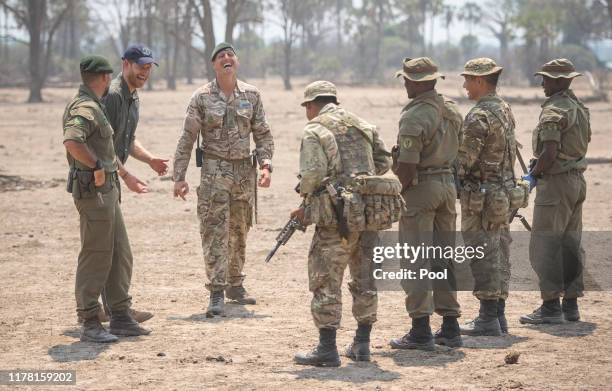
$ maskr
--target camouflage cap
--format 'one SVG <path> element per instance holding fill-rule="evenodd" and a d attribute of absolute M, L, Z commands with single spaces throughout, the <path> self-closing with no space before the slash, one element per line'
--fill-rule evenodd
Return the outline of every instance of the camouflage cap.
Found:
<path fill-rule="evenodd" d="M 307 85 L 304 91 L 304 98 L 301 104 L 303 106 L 308 102 L 314 101 L 317 97 L 322 96 L 337 97 L 337 90 L 335 85 L 328 81 L 324 81 L 320 80 L 311 83 Z"/>
<path fill-rule="evenodd" d="M 90 73 L 113 73 L 113 70 L 109 62 L 105 57 L 97 55 L 89 55 L 84 57 L 80 61 L 80 71 Z"/>
<path fill-rule="evenodd" d="M 556 59 L 546 63 L 542 66 L 540 71 L 536 72 L 533 76 L 538 75 L 546 76 L 552 78 L 572 78 L 583 75 L 577 72 L 573 64 L 570 60 L 563 58 L 560 59 Z"/>
<path fill-rule="evenodd" d="M 464 76 L 468 75 L 471 76 L 484 76 L 500 72 L 504 69 L 497 65 L 494 60 L 484 57 L 482 58 L 478 58 L 472 59 L 467 62 L 464 67 L 464 71 L 459 75 Z"/>
<path fill-rule="evenodd" d="M 233 45 L 229 43 L 225 42 L 221 42 L 215 46 L 211 55 L 211 62 L 215 60 L 217 54 L 224 50 L 229 49 L 236 54 L 236 51 Z"/>
<path fill-rule="evenodd" d="M 396 72 L 394 77 L 403 77 L 410 80 L 418 82 L 436 80 L 434 79 L 440 78 L 444 79 L 446 77 L 438 72 L 438 66 L 433 60 L 427 57 L 414 58 L 416 59 L 405 58 L 403 62 L 403 69 Z"/>

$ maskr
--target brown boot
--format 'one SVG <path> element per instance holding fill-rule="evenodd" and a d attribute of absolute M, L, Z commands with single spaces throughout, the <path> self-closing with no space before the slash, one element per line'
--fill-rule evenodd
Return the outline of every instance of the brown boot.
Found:
<path fill-rule="evenodd" d="M 124 310 L 122 311 L 116 311 L 112 314 L 110 322 L 110 332 L 115 335 L 122 336 L 135 336 L 148 335 L 152 331 L 142 328 L 130 314 L 129 310 Z"/>
<path fill-rule="evenodd" d="M 151 318 L 155 315 L 151 313 L 152 312 L 133 310 L 135 309 L 130 309 L 130 314 L 134 320 L 139 323 L 143 323 Z"/>
<path fill-rule="evenodd" d="M 102 325 L 97 316 L 92 317 L 84 320 L 80 335 L 80 340 L 83 342 L 108 343 L 115 342 L 119 339 L 117 336 L 108 332 Z"/>
<path fill-rule="evenodd" d="M 252 305 L 256 304 L 256 298 L 250 297 L 244 287 L 241 285 L 239 286 L 231 286 L 226 289 L 225 294 L 228 300 L 234 301 L 242 305 Z"/>

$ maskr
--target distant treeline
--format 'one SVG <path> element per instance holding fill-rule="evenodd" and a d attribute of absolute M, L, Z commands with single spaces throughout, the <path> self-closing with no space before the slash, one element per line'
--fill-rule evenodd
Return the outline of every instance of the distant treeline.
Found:
<path fill-rule="evenodd" d="M 0 0 L 0 86 L 17 85 L 30 87 L 30 102 L 42 101 L 41 89 L 45 84 L 78 81 L 77 61 L 84 52 L 108 55 L 118 66 L 121 52 L 130 43 L 141 42 L 151 47 L 159 59 L 160 67 L 153 76 L 165 79 L 167 88 L 174 89 L 179 78 L 191 83 L 194 78 L 212 78 L 209 56 L 216 43 L 228 40 L 236 45 L 241 65 L 241 74 L 248 78 L 281 75 L 286 89 L 291 89 L 291 77 L 305 75 L 353 83 L 383 83 L 389 81 L 392 70 L 399 67 L 404 56 L 430 55 L 446 70 L 458 70 L 468 58 L 485 55 L 493 58 L 505 67 L 505 81 L 534 84 L 533 72 L 539 65 L 554 57 L 569 57 L 579 69 L 593 71 L 595 76 L 604 75 L 605 64 L 598 60 L 588 44 L 611 37 L 612 29 L 612 0 L 487 0 L 466 2 L 462 7 L 454 7 L 441 0 L 228 0 L 212 2 L 204 0 Z M 466 33 L 460 37 L 452 36 L 456 23 L 464 23 Z M 215 32 L 222 21 L 226 24 L 223 36 L 216 36 Z M 439 37 L 441 31 L 446 41 L 434 43 L 434 34 Z M 265 40 L 271 31 L 279 32 L 276 38 Z M 483 44 L 492 40 L 498 43 L 496 47 Z"/>

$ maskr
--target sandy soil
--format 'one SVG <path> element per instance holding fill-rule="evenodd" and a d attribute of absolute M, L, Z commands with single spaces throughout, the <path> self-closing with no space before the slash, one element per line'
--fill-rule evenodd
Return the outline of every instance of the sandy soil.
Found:
<path fill-rule="evenodd" d="M 76 258 L 79 246 L 77 212 L 64 188 L 67 166 L 62 145 L 61 114 L 75 89 L 46 89 L 46 104 L 25 105 L 26 90 L 0 89 L 0 369 L 74 369 L 77 373 L 77 389 L 343 389 L 348 387 L 375 390 L 426 389 L 563 389 L 611 389 L 612 293 L 590 291 L 581 302 L 583 322 L 535 328 L 519 325 L 518 317 L 539 305 L 537 292 L 514 292 L 508 303 L 511 335 L 498 338 L 466 338 L 466 347 L 454 350 L 439 348 L 434 352 L 392 351 L 387 340 L 402 335 L 410 327 L 401 292 L 380 292 L 379 320 L 373 331 L 373 363 L 355 364 L 344 358 L 341 369 L 324 369 L 296 366 L 291 362 L 294 352 L 312 348 L 318 335 L 311 321 L 305 257 L 313 230 L 295 236 L 268 265 L 262 262 L 291 208 L 300 201 L 293 191 L 297 174 L 299 141 L 305 118 L 299 102 L 304 84 L 297 81 L 294 91 L 283 91 L 279 80 L 253 81 L 260 87 L 276 143 L 275 168 L 271 189 L 260 191 L 259 224 L 249 233 L 246 288 L 259 299 L 256 306 L 229 305 L 227 318 L 206 319 L 204 312 L 208 300 L 193 191 L 185 203 L 172 198 L 169 178 L 158 178 L 149 168 L 131 159 L 127 168 L 148 182 L 151 192 L 142 196 L 124 192 L 123 210 L 135 259 L 132 290 L 135 308 L 153 311 L 156 316 L 145 325 L 154 331 L 149 337 L 124 339 L 110 346 L 79 342 L 73 289 Z M 608 230 L 612 225 L 609 195 L 612 191 L 612 137 L 608 132 L 612 109 L 609 103 L 592 103 L 591 107 L 593 138 L 588 156 L 600 159 L 587 170 L 588 197 L 584 210 L 585 230 Z M 172 157 L 188 99 L 196 86 L 181 85 L 175 93 L 162 90 L 141 93 L 141 119 L 137 135 L 144 145 L 158 155 Z M 341 87 L 341 104 L 377 125 L 389 146 L 395 141 L 399 112 L 407 100 L 399 82 L 395 88 Z M 539 104 L 515 107 L 518 139 L 525 144 L 524 155 L 530 155 L 530 134 L 539 114 Z M 356 324 L 346 304 L 338 342 L 341 347 L 350 341 Z M 461 292 L 460 299 L 466 320 L 475 315 L 477 304 L 469 292 Z M 539 89 L 504 88 L 502 92 L 527 97 L 542 96 Z M 459 78 L 443 81 L 440 90 L 454 96 L 459 95 Z M 520 353 L 518 364 L 506 365 L 503 358 L 512 350 Z M 193 163 L 188 173 L 188 181 L 195 190 L 198 174 Z M 433 316 L 432 327 L 438 327 L 441 318 Z M 345 289 L 344 298 L 350 303 L 350 294 Z M 578 94 L 589 92 L 578 85 Z M 465 113 L 469 107 L 462 102 L 461 109 Z M 523 229 L 517 221 L 512 229 Z"/>

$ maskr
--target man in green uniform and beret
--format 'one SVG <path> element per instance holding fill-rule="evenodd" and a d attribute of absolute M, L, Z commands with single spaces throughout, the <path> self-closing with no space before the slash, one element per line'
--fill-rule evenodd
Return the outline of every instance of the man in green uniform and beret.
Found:
<path fill-rule="evenodd" d="M 146 335 L 151 332 L 142 328 L 130 315 L 131 298 L 129 292 L 132 264 L 131 252 L 119 202 L 119 178 L 124 171 L 116 157 L 112 140 L 113 130 L 107 119 L 100 99 L 107 93 L 113 71 L 109 63 L 104 57 L 92 55 L 83 58 L 80 63 L 80 70 L 83 83 L 75 97 L 66 107 L 63 118 L 63 137 L 70 169 L 68 191 L 72 193 L 80 219 L 81 250 L 78 257 L 75 292 L 78 315 L 84 320 L 81 332 L 81 341 L 102 342 L 115 342 L 118 336 L 131 336 Z M 104 296 L 110 312 L 110 333 L 101 325 L 98 315 L 100 308 L 98 301 L 100 295 Z"/>
<path fill-rule="evenodd" d="M 586 184 L 583 174 L 587 167 L 586 155 L 591 136 L 589 111 L 569 87 L 574 78 L 581 75 L 568 59 L 556 59 L 543 65 L 537 75 L 542 76 L 542 86 L 547 99 L 542 105 L 539 122 L 534 131 L 532 139 L 534 155 L 537 161 L 530 173 L 533 182 L 537 181 L 529 254 L 531 264 L 539 278 L 542 305 L 532 313 L 520 317 L 520 322 L 532 324 L 561 323 L 565 320 L 576 321 L 580 319 L 577 298 L 583 296 L 583 281 L 584 251 L 581 245 L 582 223 L 582 208 L 586 195 Z"/>
<path fill-rule="evenodd" d="M 188 106 L 182 132 L 175 152 L 173 168 L 174 196 L 184 199 L 190 189 L 185 178 L 194 143 L 202 139 L 195 152 L 203 152 L 200 185 L 197 189 L 197 211 L 200 221 L 200 231 L 208 281 L 205 287 L 211 292 L 206 316 L 224 315 L 224 297 L 241 304 L 255 304 L 257 300 L 249 295 L 243 285 L 247 234 L 253 222 L 253 207 L 255 202 L 256 162 L 261 172 L 257 185 L 265 188 L 270 186 L 274 145 L 273 139 L 265 114 L 259 89 L 237 79 L 239 63 L 234 47 L 226 42 L 215 46 L 211 59 L 216 75 L 215 79 L 195 91 Z M 250 152 L 251 135 L 255 144 L 255 163 Z"/>
<path fill-rule="evenodd" d="M 451 168 L 456 158 L 461 136 L 462 117 L 456 104 L 438 93 L 435 88 L 438 78 L 444 78 L 434 61 L 427 57 L 413 59 L 405 58 L 402 69 L 396 73 L 396 77 L 402 77 L 406 91 L 411 102 L 403 108 L 400 120 L 394 170 L 403 186 L 402 192 L 407 208 L 400 221 L 399 232 L 400 243 L 416 246 L 423 245 L 454 246 L 456 222 L 455 202 L 457 198 L 453 173 Z M 457 319 L 461 314 L 456 295 L 452 259 L 430 259 L 422 257 L 416 260 L 400 259 L 401 269 L 413 269 L 416 273 L 419 269 L 448 270 L 449 280 L 439 284 L 428 280 L 402 280 L 402 286 L 406 294 L 405 307 L 412 320 L 411 330 L 402 337 L 389 341 L 393 349 L 409 349 L 434 350 L 436 343 L 453 347 L 463 346 Z M 434 340 L 430 326 L 430 317 L 434 311 L 443 317 L 443 323 Z"/>

